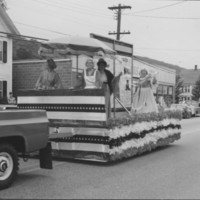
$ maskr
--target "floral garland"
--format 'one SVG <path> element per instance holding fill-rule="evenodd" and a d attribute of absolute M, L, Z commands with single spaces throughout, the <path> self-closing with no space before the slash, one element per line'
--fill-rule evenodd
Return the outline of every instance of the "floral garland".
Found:
<path fill-rule="evenodd" d="M 113 118 L 109 119 L 107 123 L 107 127 L 111 129 L 115 127 L 120 127 L 126 125 L 135 124 L 141 122 L 161 121 L 164 119 L 168 118 L 169 119 L 175 119 L 180 120 L 182 119 L 182 115 L 181 111 L 175 110 L 171 111 L 166 111 L 157 113 L 153 112 L 149 113 L 140 113 L 136 114 L 128 115 L 125 117 L 117 118 Z"/>
<path fill-rule="evenodd" d="M 69 137 L 57 138 L 53 138 L 49 141 L 59 142 L 78 143 L 87 143 L 107 145 L 106 153 L 102 151 L 103 155 L 107 155 L 107 161 L 113 161 L 118 160 L 142 154 L 142 153 L 154 150 L 156 148 L 161 146 L 165 146 L 181 138 L 181 126 L 180 121 L 182 116 L 180 111 L 166 111 L 168 112 L 154 113 L 136 114 L 132 116 L 128 116 L 121 118 L 111 119 L 108 121 L 107 128 L 105 135 L 102 136 L 77 134 Z M 88 151 L 86 154 L 90 154 Z"/>
<path fill-rule="evenodd" d="M 181 127 L 180 123 L 181 117 L 181 112 L 177 111 L 166 111 L 168 112 L 157 113 L 139 114 L 118 119 L 110 119 L 108 123 L 109 129 L 109 133 L 108 133 L 110 141 L 109 144 L 110 148 L 109 149 L 110 160 L 116 160 L 129 157 L 140 154 L 145 152 L 150 151 L 160 146 L 167 145 L 175 141 L 176 140 L 180 139 L 181 135 L 181 130 L 180 132 Z"/>

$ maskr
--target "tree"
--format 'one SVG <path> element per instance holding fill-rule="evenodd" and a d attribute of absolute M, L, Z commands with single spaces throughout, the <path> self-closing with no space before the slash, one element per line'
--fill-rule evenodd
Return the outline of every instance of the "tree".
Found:
<path fill-rule="evenodd" d="M 199 101 L 200 95 L 200 76 L 199 76 L 195 83 L 194 87 L 192 91 L 193 97 L 194 100 Z"/>
<path fill-rule="evenodd" d="M 38 53 L 38 50 L 40 46 L 40 42 L 38 42 L 34 40 L 23 40 L 13 39 L 13 60 L 17 60 L 30 59 L 40 59 L 40 57 Z"/>
<path fill-rule="evenodd" d="M 31 51 L 28 49 L 23 48 L 19 48 L 17 52 L 17 56 L 18 58 L 23 60 L 24 59 L 31 59 L 32 55 Z"/>
<path fill-rule="evenodd" d="M 177 74 L 176 76 L 175 91 L 175 103 L 179 103 L 179 96 L 182 92 L 183 85 L 183 81 L 180 75 Z"/>

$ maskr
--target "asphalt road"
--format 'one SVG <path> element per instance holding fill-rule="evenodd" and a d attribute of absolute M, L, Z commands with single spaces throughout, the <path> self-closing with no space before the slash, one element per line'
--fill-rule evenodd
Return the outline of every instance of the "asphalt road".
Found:
<path fill-rule="evenodd" d="M 196 118 L 182 120 L 182 139 L 164 148 L 143 155 L 110 165 L 106 164 L 75 162 L 69 161 L 54 161 L 54 170 L 45 170 L 39 169 L 38 160 L 31 160 L 27 163 L 21 162 L 21 166 L 18 177 L 14 184 L 8 189 L 0 191 L 0 198 L 4 199 L 6 198 L 25 199 L 29 198 L 36 199 L 103 199 L 177 199 L 200 199 L 200 158 L 199 154 L 200 150 L 200 117 Z"/>

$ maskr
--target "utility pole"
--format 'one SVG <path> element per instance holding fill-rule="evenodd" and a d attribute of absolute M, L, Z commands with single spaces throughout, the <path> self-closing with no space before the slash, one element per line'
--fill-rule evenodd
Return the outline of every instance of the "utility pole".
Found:
<path fill-rule="evenodd" d="M 121 4 L 117 5 L 119 6 L 108 7 L 108 9 L 113 10 L 117 10 L 117 14 L 116 12 L 117 16 L 116 18 L 117 22 L 117 32 L 109 32 L 109 35 L 116 35 L 116 40 L 120 40 L 120 35 L 123 34 L 130 34 L 130 31 L 127 32 L 123 31 L 125 32 L 120 32 L 121 26 L 121 13 L 122 9 L 131 9 L 131 6 L 121 6 Z"/>

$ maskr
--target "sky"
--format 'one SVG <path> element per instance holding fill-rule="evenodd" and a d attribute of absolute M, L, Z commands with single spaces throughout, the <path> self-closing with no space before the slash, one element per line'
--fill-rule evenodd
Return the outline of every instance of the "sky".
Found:
<path fill-rule="evenodd" d="M 134 55 L 146 57 L 177 65 L 184 68 L 193 69 L 196 64 L 200 70 L 200 0 L 113 0 L 6 0 L 8 10 L 6 11 L 22 35 L 50 39 L 74 36 L 84 36 L 89 37 L 89 34 L 92 33 L 111 38 L 116 40 L 116 35 L 109 35 L 108 33 L 117 31 L 116 11 L 108 9 L 108 7 L 122 5 L 131 6 L 131 9 L 123 9 L 121 19 L 121 31 L 130 31 L 131 34 L 125 34 L 120 36 L 120 40 L 134 45 Z"/>

